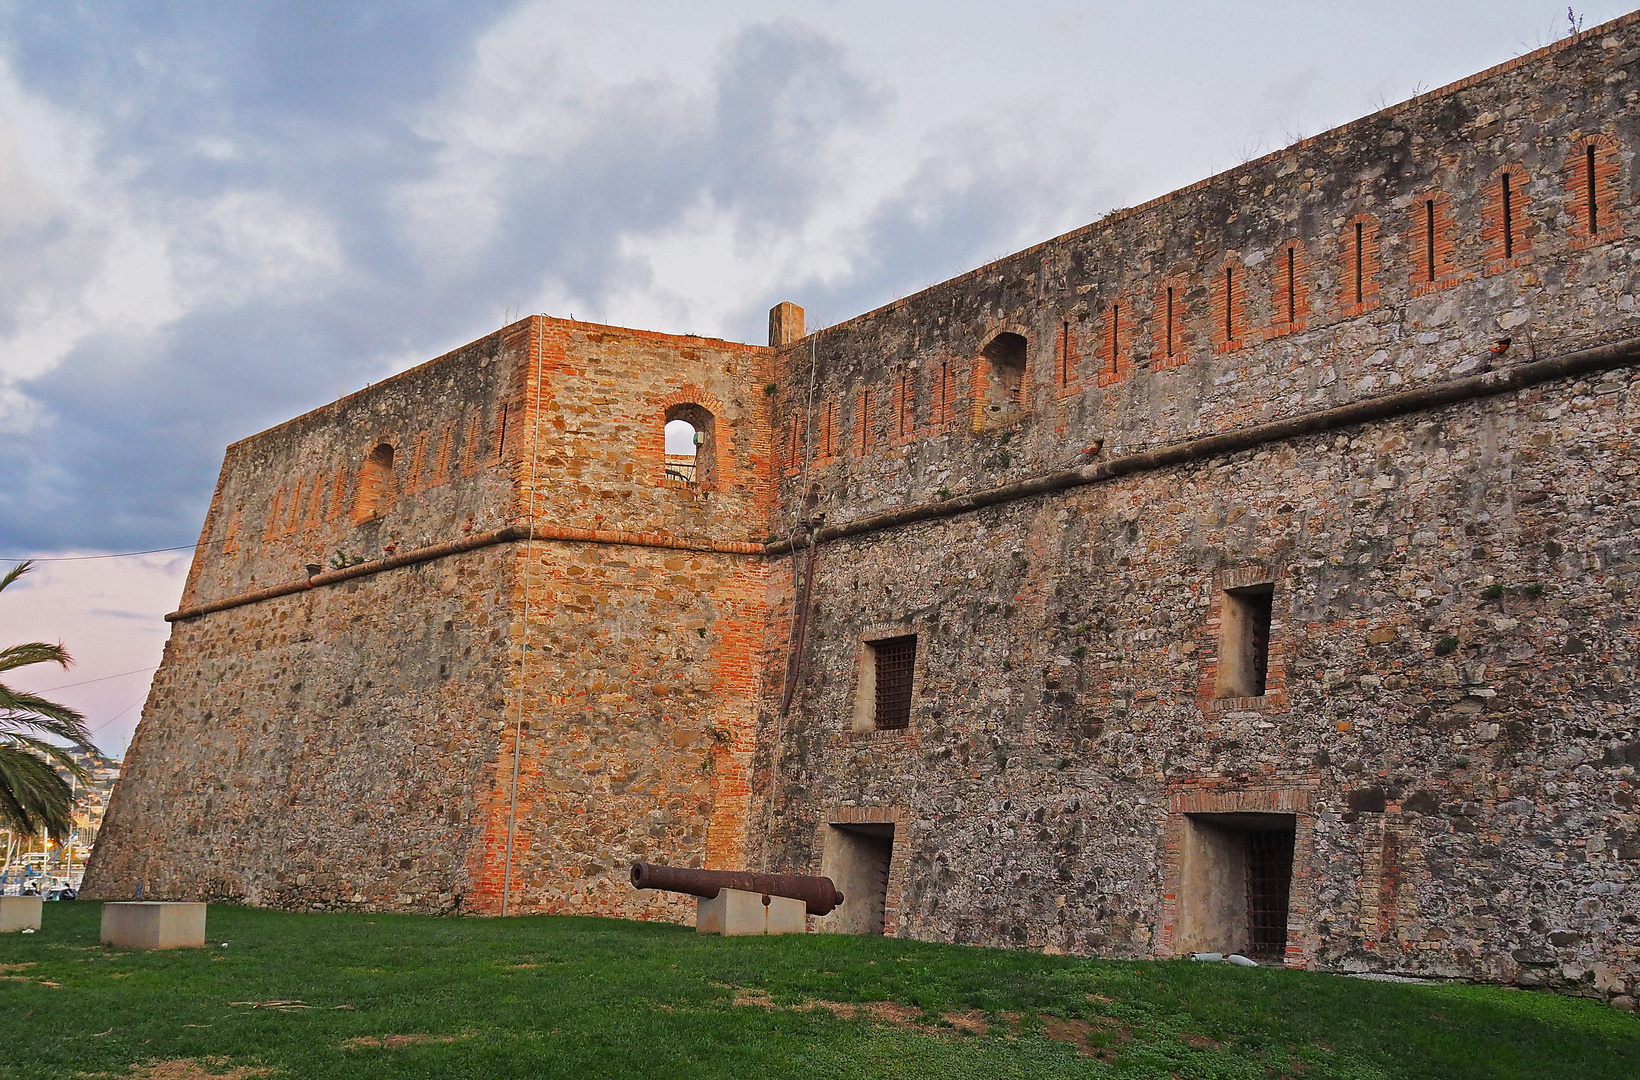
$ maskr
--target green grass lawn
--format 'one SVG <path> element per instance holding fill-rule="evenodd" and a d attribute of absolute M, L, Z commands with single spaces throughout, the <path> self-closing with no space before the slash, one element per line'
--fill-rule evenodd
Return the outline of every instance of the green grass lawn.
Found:
<path fill-rule="evenodd" d="M 1208 1077 L 1640 1078 L 1640 1021 L 1592 1002 L 1488 987 L 1384 984 L 1298 972 L 1173 962 L 1112 962 L 877 938 L 820 936 L 759 939 L 699 937 L 689 928 L 583 918 L 445 919 L 402 915 L 288 914 L 213 905 L 206 949 L 154 953 L 115 951 L 98 946 L 98 904 L 47 903 L 41 933 L 0 935 L 0 1077 L 136 1076 L 177 1080 L 212 1075 L 295 1077 L 818 1077 Z M 243 1004 L 282 1000 L 309 1006 L 285 1011 Z"/>

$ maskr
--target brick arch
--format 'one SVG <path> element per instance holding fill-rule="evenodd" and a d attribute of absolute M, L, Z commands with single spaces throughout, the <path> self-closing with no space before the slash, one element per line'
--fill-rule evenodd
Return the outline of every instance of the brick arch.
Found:
<path fill-rule="evenodd" d="M 664 480 L 664 428 L 671 419 L 683 419 L 700 431 L 704 426 L 709 440 L 697 454 L 694 485 L 703 489 L 713 489 L 725 483 L 735 483 L 737 476 L 734 466 L 733 439 L 722 401 L 715 395 L 693 384 L 686 384 L 662 398 L 658 415 L 652 422 L 652 429 L 661 443 L 662 475 Z"/>
<path fill-rule="evenodd" d="M 1031 409 L 1032 355 L 1036 336 L 1024 325 L 1014 322 L 988 321 L 983 328 L 971 368 L 971 399 L 974 428 L 981 429 L 1006 426 L 1018 420 Z M 1023 350 L 1017 370 L 1009 370 L 1013 365 L 1003 363 L 991 355 L 1005 334 L 1023 339 Z"/>
<path fill-rule="evenodd" d="M 356 471 L 354 503 L 351 513 L 351 519 L 355 526 L 384 515 L 398 499 L 401 489 L 398 476 L 403 466 L 398 450 L 400 440 L 394 433 L 379 433 L 368 442 L 368 448 Z"/>
<path fill-rule="evenodd" d="M 715 395 L 692 384 L 686 384 L 661 400 L 660 407 L 662 414 L 677 405 L 684 404 L 694 404 L 706 409 L 720 419 L 725 416 L 725 408 L 721 400 Z"/>
<path fill-rule="evenodd" d="M 1003 333 L 1012 333 L 1024 338 L 1027 344 L 1027 358 L 1035 342 L 1035 334 L 1023 324 L 1015 322 L 987 320 L 979 333 L 977 352 L 982 353 Z"/>

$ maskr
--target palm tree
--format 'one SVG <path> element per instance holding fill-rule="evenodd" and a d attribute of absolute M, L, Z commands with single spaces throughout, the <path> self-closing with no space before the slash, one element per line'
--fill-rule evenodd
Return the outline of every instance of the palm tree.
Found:
<path fill-rule="evenodd" d="M 83 716 L 77 711 L 23 691 L 13 690 L 0 682 L 0 825 L 27 836 L 43 828 L 56 839 L 71 831 L 74 791 L 57 771 L 59 767 L 81 780 L 88 778 L 85 770 L 74 758 L 70 751 L 94 752 Z M 57 663 L 66 669 L 73 661 L 62 645 L 33 642 L 0 649 L 0 674 L 38 663 Z M 24 560 L 0 578 L 1 591 L 30 569 L 31 563 Z"/>

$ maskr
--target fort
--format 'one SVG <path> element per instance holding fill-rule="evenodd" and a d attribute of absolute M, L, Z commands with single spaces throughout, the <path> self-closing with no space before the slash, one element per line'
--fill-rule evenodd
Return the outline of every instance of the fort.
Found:
<path fill-rule="evenodd" d="M 633 860 L 833 875 L 848 900 L 815 928 L 1121 957 L 1236 951 L 1299 968 L 1441 976 L 1557 988 L 1632 1008 L 1640 986 L 1640 718 L 1634 698 L 1640 589 L 1640 212 L 1640 12 L 1241 166 L 813 334 L 790 303 L 773 309 L 767 347 L 534 317 L 228 448 L 168 646 L 87 872 L 88 895 L 238 901 L 281 908 L 688 917 L 680 899 L 629 887 Z M 695 431 L 696 454 L 668 457 L 663 431 L 680 419 Z"/>

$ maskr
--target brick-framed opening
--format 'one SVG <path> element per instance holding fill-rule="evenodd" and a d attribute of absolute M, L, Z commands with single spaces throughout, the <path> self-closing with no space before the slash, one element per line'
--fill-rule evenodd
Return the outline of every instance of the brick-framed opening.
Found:
<path fill-rule="evenodd" d="M 1372 214 L 1360 213 L 1347 220 L 1339 237 L 1339 307 L 1341 318 L 1353 318 L 1377 308 L 1381 301 L 1380 271 L 1381 267 L 1380 226 L 1378 219 Z"/>
<path fill-rule="evenodd" d="M 1004 427 L 1017 421 L 1028 411 L 1030 337 L 1020 328 L 1000 328 L 991 332 L 983 342 L 974 366 L 973 416 L 975 428 L 980 430 Z"/>
<path fill-rule="evenodd" d="M 642 445 L 646 469 L 658 466 L 658 482 L 664 486 L 688 489 L 713 490 L 725 484 L 734 484 L 731 431 L 722 419 L 727 415 L 723 403 L 714 395 L 694 385 L 684 385 L 659 402 L 660 412 Z M 681 469 L 675 467 L 688 462 L 671 460 L 665 451 L 665 432 L 667 425 L 681 420 L 694 428 L 694 469 Z M 658 452 L 661 459 L 658 463 L 648 455 Z"/>
<path fill-rule="evenodd" d="M 880 402 L 870 386 L 860 389 L 856 397 L 854 432 L 850 441 L 852 451 L 862 458 L 869 456 L 876 445 L 878 417 Z"/>
<path fill-rule="evenodd" d="M 956 421 L 961 403 L 961 375 L 957 361 L 943 358 L 937 365 L 930 364 L 929 425 L 934 430 L 943 429 Z M 977 382 L 982 365 L 976 364 L 973 370 L 973 377 Z"/>
<path fill-rule="evenodd" d="M 1483 276 L 1491 276 L 1526 264 L 1531 261 L 1532 239 L 1537 229 L 1529 214 L 1527 191 L 1529 178 L 1524 166 L 1517 163 L 1508 163 L 1498 167 L 1489 177 L 1483 189 L 1483 225 L 1480 237 L 1483 251 Z"/>
<path fill-rule="evenodd" d="M 1409 274 L 1412 296 L 1416 297 L 1451 287 L 1459 280 L 1456 258 L 1456 221 L 1450 198 L 1444 191 L 1432 190 L 1418 195 L 1412 202 L 1407 230 L 1404 236 L 1406 249 L 1409 253 Z"/>
<path fill-rule="evenodd" d="M 359 470 L 351 519 L 357 525 L 379 517 L 392 508 L 398 497 L 398 487 L 395 469 L 394 448 L 391 442 L 385 438 L 378 441 L 369 453 Z"/>
<path fill-rule="evenodd" d="M 1053 380 L 1057 398 L 1064 399 L 1076 397 L 1082 393 L 1080 348 L 1078 339 L 1080 331 L 1078 315 L 1067 312 L 1060 318 L 1053 363 Z"/>
<path fill-rule="evenodd" d="M 1291 837 L 1284 943 L 1279 959 L 1286 967 L 1305 968 L 1314 956 L 1314 937 L 1309 919 L 1314 903 L 1314 804 L 1317 781 L 1309 779 L 1261 784 L 1243 784 L 1216 778 L 1204 778 L 1177 785 L 1170 790 L 1168 814 L 1163 829 L 1164 892 L 1156 940 L 1159 957 L 1180 956 L 1199 951 L 1242 951 L 1248 947 L 1247 862 L 1252 835 L 1262 833 Z"/>
<path fill-rule="evenodd" d="M 1270 266 L 1271 284 L 1271 315 L 1266 335 L 1273 338 L 1304 331 L 1308 325 L 1310 298 L 1310 267 L 1307 249 L 1301 239 L 1294 237 L 1276 247 Z"/>
<path fill-rule="evenodd" d="M 890 444 L 896 446 L 906 445 L 915 441 L 918 435 L 916 410 L 917 398 L 917 386 L 913 371 L 903 368 L 894 377 L 890 395 L 888 424 Z"/>
<path fill-rule="evenodd" d="M 845 896 L 845 902 L 830 915 L 813 919 L 817 932 L 900 935 L 906 921 L 901 910 L 906 870 L 910 860 L 912 815 L 906 807 L 854 806 L 831 808 L 822 814 L 817 826 L 814 860 L 818 863 L 811 872 L 831 877 Z"/>
<path fill-rule="evenodd" d="M 913 626 L 875 626 L 862 636 L 856 658 L 855 691 L 851 730 L 854 735 L 865 737 L 879 732 L 889 736 L 902 736 L 910 732 L 925 660 L 920 649 L 922 638 Z"/>
<path fill-rule="evenodd" d="M 693 454 L 666 452 L 664 475 L 666 481 L 690 486 L 711 487 L 717 482 L 716 420 L 712 412 L 698 402 L 676 403 L 665 410 L 663 424 L 663 437 L 675 424 L 688 426 Z"/>
<path fill-rule="evenodd" d="M 815 463 L 828 463 L 841 452 L 840 408 L 836 400 L 827 400 L 819 407 L 817 438 L 815 456 Z"/>
<path fill-rule="evenodd" d="M 1287 643 L 1284 637 L 1284 610 L 1288 602 L 1281 573 L 1259 564 L 1224 570 L 1215 575 L 1208 617 L 1200 630 L 1200 643 L 1210 660 L 1204 663 L 1197 697 L 1205 715 L 1215 716 L 1234 711 L 1283 711 L 1287 706 Z M 1258 650 L 1262 650 L 1262 685 L 1256 677 L 1249 677 L 1246 662 L 1258 659 Z"/>
<path fill-rule="evenodd" d="M 1188 312 L 1185 302 L 1190 280 L 1182 273 L 1166 277 L 1157 287 L 1154 318 L 1151 322 L 1152 334 L 1150 368 L 1165 369 L 1183 365 L 1189 361 L 1189 349 L 1187 340 Z"/>
<path fill-rule="evenodd" d="M 1621 158 L 1616 140 L 1607 133 L 1592 133 L 1576 141 L 1568 155 L 1565 167 L 1566 206 L 1570 221 L 1571 246 L 1575 252 L 1620 238 L 1625 232 L 1617 214 L 1621 189 Z"/>
<path fill-rule="evenodd" d="M 1238 350 L 1253 343 L 1247 323 L 1246 309 L 1248 272 L 1245 264 L 1238 254 L 1226 254 L 1217 266 L 1211 281 L 1211 289 L 1213 314 L 1211 338 L 1215 354 Z"/>
<path fill-rule="evenodd" d="M 1125 295 L 1118 295 L 1103 310 L 1100 316 L 1096 354 L 1098 365 L 1097 385 L 1103 387 L 1121 382 L 1132 374 L 1133 344 L 1135 328 L 1139 325 L 1134 306 Z"/>

